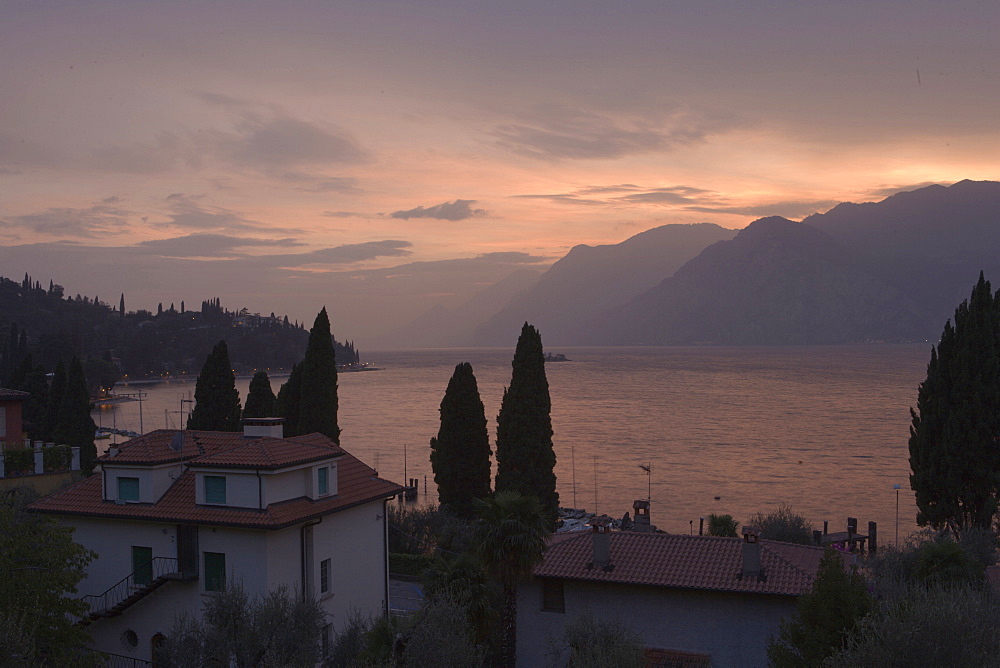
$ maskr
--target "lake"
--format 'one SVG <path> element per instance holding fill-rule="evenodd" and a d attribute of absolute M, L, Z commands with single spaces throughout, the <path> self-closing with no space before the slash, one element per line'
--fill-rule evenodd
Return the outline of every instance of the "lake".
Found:
<path fill-rule="evenodd" d="M 895 538 L 898 483 L 898 526 L 901 539 L 914 530 L 916 509 L 908 482 L 908 408 L 916 403 L 917 386 L 925 377 L 931 344 L 845 346 L 749 347 L 564 348 L 550 351 L 565 354 L 570 361 L 548 364 L 560 504 L 621 517 L 635 500 L 652 495 L 651 522 L 669 532 L 697 531 L 699 517 L 728 512 L 742 523 L 749 514 L 787 503 L 819 528 L 828 519 L 832 531 L 843 530 L 848 516 L 858 517 L 862 533 L 872 519 L 878 522 L 881 543 Z M 502 393 L 510 378 L 513 348 L 363 352 L 363 358 L 385 370 L 339 374 L 341 445 L 393 481 L 420 479 L 420 500 L 437 501 L 429 457 L 429 439 L 437 434 L 439 404 L 456 363 L 473 364 L 493 441 Z M 178 428 L 191 405 L 180 401 L 193 396 L 194 381 L 120 384 L 116 392 L 144 392 L 143 429 Z M 139 431 L 139 402 L 125 402 L 93 414 L 96 422 Z M 246 397 L 250 378 L 236 380 L 242 400 Z M 275 393 L 284 378 L 271 379 Z M 640 466 L 652 464 L 649 477 Z"/>

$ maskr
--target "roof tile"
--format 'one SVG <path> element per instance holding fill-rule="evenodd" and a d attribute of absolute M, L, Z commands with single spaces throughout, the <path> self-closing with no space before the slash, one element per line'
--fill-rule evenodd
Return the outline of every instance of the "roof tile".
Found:
<path fill-rule="evenodd" d="M 534 570 L 535 576 L 602 582 L 779 595 L 800 595 L 810 591 L 824 552 L 824 548 L 762 540 L 761 545 L 761 563 L 767 579 L 742 578 L 742 539 L 734 538 L 629 532 L 613 532 L 609 534 L 611 571 L 591 567 L 593 553 L 592 534 L 588 533 L 550 545 L 542 562 Z"/>
<path fill-rule="evenodd" d="M 195 474 L 189 469 L 183 472 L 155 504 L 120 504 L 102 499 L 101 475 L 93 475 L 33 503 L 30 509 L 43 513 L 179 523 L 191 523 L 263 529 L 279 529 L 375 500 L 392 497 L 402 491 L 401 485 L 377 477 L 372 469 L 320 434 L 284 439 L 244 439 L 242 435 L 217 432 L 184 432 L 184 443 L 179 458 L 176 450 L 172 461 L 166 452 L 176 430 L 159 430 L 125 443 L 113 463 L 152 464 L 187 459 L 194 465 L 204 464 L 233 467 L 257 465 L 261 468 L 275 468 L 338 455 L 338 495 L 317 500 L 301 497 L 269 505 L 265 510 L 195 505 Z M 279 452 L 282 446 L 288 449 L 287 457 Z M 254 445 L 253 441 L 273 441 Z"/>

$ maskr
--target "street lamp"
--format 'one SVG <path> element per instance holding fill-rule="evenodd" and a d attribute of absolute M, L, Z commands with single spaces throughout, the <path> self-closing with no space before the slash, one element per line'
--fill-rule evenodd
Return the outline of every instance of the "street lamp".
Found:
<path fill-rule="evenodd" d="M 902 485 L 898 484 L 894 484 L 893 488 L 896 493 L 896 510 L 895 533 L 895 542 L 898 547 L 898 537 L 899 515 L 899 491 Z"/>

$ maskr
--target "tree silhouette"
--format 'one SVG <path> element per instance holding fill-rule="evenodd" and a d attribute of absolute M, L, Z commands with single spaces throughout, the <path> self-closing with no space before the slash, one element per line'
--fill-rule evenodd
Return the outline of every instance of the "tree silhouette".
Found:
<path fill-rule="evenodd" d="M 187 428 L 197 430 L 226 431 L 241 431 L 241 410 L 238 391 L 235 386 L 235 379 L 230 362 L 226 342 L 219 341 L 208 356 L 196 382 L 195 397 L 195 406 L 188 419 Z"/>

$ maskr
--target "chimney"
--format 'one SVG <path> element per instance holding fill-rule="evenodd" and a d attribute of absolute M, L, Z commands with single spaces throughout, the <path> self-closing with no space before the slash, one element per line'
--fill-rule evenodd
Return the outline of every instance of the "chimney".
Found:
<path fill-rule="evenodd" d="M 108 458 L 114 458 L 118 455 L 119 451 L 119 446 L 116 444 L 112 444 L 108 449 L 107 454 Z"/>
<path fill-rule="evenodd" d="M 633 530 L 639 532 L 648 532 L 651 530 L 650 519 L 650 500 L 640 499 L 633 502 L 634 515 L 633 522 Z"/>
<path fill-rule="evenodd" d="M 610 570 L 610 519 L 606 516 L 595 517 L 591 520 L 593 553 L 592 558 L 592 567 Z"/>
<path fill-rule="evenodd" d="M 279 438 L 283 438 L 283 426 L 284 418 L 276 417 L 264 417 L 260 418 L 245 418 L 242 420 L 244 428 L 244 438 L 260 438 L 264 437 Z"/>
<path fill-rule="evenodd" d="M 742 529 L 743 538 L 742 549 L 742 569 L 741 578 L 754 578 L 763 579 L 763 572 L 761 564 L 760 544 L 761 532 L 760 528 L 753 526 L 747 526 Z"/>

